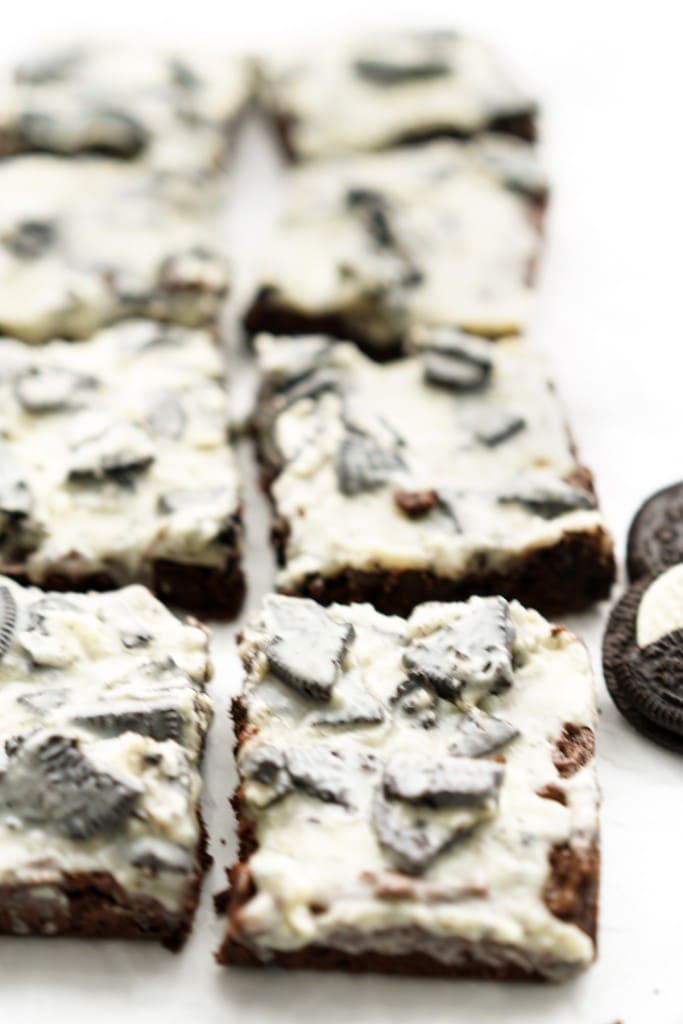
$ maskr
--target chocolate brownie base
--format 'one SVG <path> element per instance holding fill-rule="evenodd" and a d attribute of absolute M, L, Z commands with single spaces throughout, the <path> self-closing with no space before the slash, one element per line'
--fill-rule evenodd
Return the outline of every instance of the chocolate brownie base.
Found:
<path fill-rule="evenodd" d="M 358 329 L 355 318 L 347 318 L 340 314 L 331 314 L 314 316 L 279 304 L 276 291 L 268 285 L 258 291 L 244 316 L 243 323 L 248 345 L 257 333 L 265 332 L 277 335 L 325 334 L 335 338 L 355 342 L 363 353 L 377 362 L 388 362 L 398 358 L 404 353 L 405 341 L 403 334 L 377 341 Z"/>
<path fill-rule="evenodd" d="M 241 787 L 237 787 L 231 802 L 236 817 L 239 861 L 228 871 L 229 889 L 224 901 L 229 921 L 227 933 L 216 955 L 217 962 L 227 966 L 257 967 L 273 966 L 282 968 L 490 980 L 549 981 L 557 972 L 552 961 L 537 963 L 520 955 L 519 950 L 494 942 L 447 941 L 449 954 L 448 963 L 424 952 L 387 953 L 370 950 L 354 953 L 320 945 L 311 945 L 295 951 L 272 951 L 266 961 L 240 939 L 239 912 L 255 891 L 247 862 L 258 846 L 254 823 L 247 817 Z M 597 946 L 600 876 L 600 849 L 597 840 L 583 847 L 567 844 L 555 846 L 550 853 L 549 875 L 544 894 L 546 905 L 555 916 L 582 929 Z M 566 779 L 577 771 L 594 755 L 594 735 L 591 729 L 583 729 L 577 737 L 568 722 L 557 744 L 557 759 L 562 765 L 561 775 Z M 250 732 L 245 702 L 239 696 L 232 701 L 231 710 L 236 736 L 236 753 Z M 415 946 L 426 936 L 419 929 L 411 928 L 382 937 Z M 368 942 L 368 935 L 358 937 Z"/>
<path fill-rule="evenodd" d="M 0 934 L 16 937 L 71 937 L 97 939 L 125 939 L 156 941 L 175 953 L 182 948 L 192 929 L 203 877 L 211 862 L 208 852 L 208 837 L 200 812 L 200 845 L 194 871 L 179 912 L 173 913 L 151 898 L 126 892 L 111 875 L 104 872 L 62 874 L 58 885 L 0 885 Z M 46 897 L 46 889 L 54 890 L 55 898 Z"/>
<path fill-rule="evenodd" d="M 236 547 L 226 553 L 225 563 L 222 567 L 197 565 L 165 559 L 153 560 L 149 585 L 156 595 L 166 603 L 198 616 L 228 621 L 237 617 L 243 604 L 246 592 L 246 582 L 241 563 L 241 549 L 237 538 L 241 536 L 241 527 L 235 532 Z M 105 591 L 118 588 L 123 584 L 105 572 L 78 574 L 55 568 L 41 582 L 41 589 L 59 591 Z M 0 572 L 27 586 L 32 582 L 21 564 L 0 567 Z"/>
<path fill-rule="evenodd" d="M 583 611 L 597 601 L 608 598 L 615 577 L 616 565 L 608 534 L 602 530 L 593 533 L 565 533 L 559 543 L 522 554 L 507 564 L 504 570 L 483 567 L 455 578 L 443 576 L 434 571 L 413 569 L 393 570 L 388 569 L 364 570 L 349 568 L 329 577 L 316 574 L 306 577 L 295 587 L 281 587 L 281 593 L 310 597 L 322 604 L 368 602 L 385 614 L 408 615 L 416 605 L 428 601 L 459 601 L 475 595 L 483 596 L 500 595 L 536 609 L 548 617 Z M 285 565 L 286 525 L 276 524 L 273 529 L 273 540 L 279 565 Z"/>
<path fill-rule="evenodd" d="M 445 127 L 433 126 L 398 136 L 382 149 L 386 150 L 405 145 L 416 145 L 446 138 L 462 140 L 487 132 L 508 134 L 529 142 L 535 142 L 538 136 L 536 116 L 532 111 L 494 118 L 483 132 L 467 133 L 458 131 L 449 126 Z M 297 119 L 292 115 L 278 111 L 266 103 L 263 110 L 271 121 L 282 152 L 291 163 L 304 162 L 295 145 L 293 129 Z"/>

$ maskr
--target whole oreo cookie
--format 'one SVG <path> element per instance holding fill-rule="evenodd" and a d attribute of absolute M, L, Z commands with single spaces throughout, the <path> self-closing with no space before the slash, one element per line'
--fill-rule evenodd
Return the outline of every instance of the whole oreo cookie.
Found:
<path fill-rule="evenodd" d="M 659 745 L 683 754 L 683 628 L 668 629 L 676 621 L 669 609 L 659 610 L 648 606 L 648 598 L 655 588 L 662 591 L 668 586 L 664 577 L 672 576 L 673 591 L 677 592 L 683 584 L 683 564 L 659 576 L 649 576 L 632 585 L 612 611 L 603 640 L 603 667 L 608 691 L 618 709 L 634 728 Z M 679 621 L 683 622 L 683 604 L 681 604 Z"/>
<path fill-rule="evenodd" d="M 683 561 L 683 481 L 667 487 L 655 493 L 641 506 L 630 527 L 627 543 L 627 566 L 629 579 L 633 582 L 651 574 L 662 572 L 666 569 Z"/>

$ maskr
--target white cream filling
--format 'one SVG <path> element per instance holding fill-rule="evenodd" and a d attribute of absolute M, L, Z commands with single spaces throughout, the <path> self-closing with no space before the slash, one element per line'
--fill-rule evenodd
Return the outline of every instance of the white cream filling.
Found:
<path fill-rule="evenodd" d="M 381 40 L 356 38 L 345 41 L 320 40 L 299 53 L 273 56 L 263 62 L 265 100 L 274 111 L 292 119 L 289 131 L 296 154 L 301 158 L 313 158 L 356 150 L 380 149 L 413 134 L 455 131 L 466 133 L 484 130 L 495 118 L 532 109 L 534 104 L 513 81 L 494 53 L 477 39 L 454 33 L 381 33 Z M 392 85 L 376 84 L 355 69 L 359 60 L 406 67 L 437 62 L 444 70 L 439 75 L 408 78 Z"/>
<path fill-rule="evenodd" d="M 364 408 L 377 428 L 389 424 L 405 442 L 397 449 L 406 465 L 387 485 L 351 496 L 340 492 L 334 462 L 339 442 L 345 435 L 344 400 L 335 392 L 297 402 L 276 415 L 272 428 L 275 442 L 284 459 L 284 467 L 271 487 L 278 514 L 286 520 L 289 530 L 286 546 L 287 562 L 277 578 L 280 586 L 297 585 L 309 574 L 328 576 L 348 567 L 363 569 L 423 568 L 454 576 L 479 567 L 484 554 L 487 567 L 500 566 L 534 548 L 557 544 L 565 533 L 597 532 L 604 526 L 598 510 L 576 510 L 546 520 L 520 505 L 499 503 L 496 495 L 521 475 L 532 474 L 541 484 L 561 481 L 577 468 L 558 401 L 548 384 L 546 364 L 541 354 L 522 341 L 511 339 L 489 346 L 494 368 L 490 385 L 480 393 L 460 394 L 424 383 L 422 362 L 417 356 L 379 367 L 349 344 L 334 344 L 324 364 L 338 370 L 355 407 Z M 453 492 L 461 531 L 444 509 L 437 507 L 420 519 L 410 519 L 395 505 L 394 490 Z M 502 410 L 522 416 L 526 427 L 491 448 L 477 440 L 472 431 L 481 417 Z M 263 337 L 256 342 L 264 378 L 288 365 L 296 368 L 300 341 Z"/>
<path fill-rule="evenodd" d="M 0 765 L 0 885 L 58 886 L 62 873 L 103 871 L 111 875 L 126 891 L 151 896 L 171 911 L 180 911 L 187 884 L 194 867 L 199 836 L 196 808 L 201 792 L 199 760 L 211 716 L 211 703 L 203 688 L 210 671 L 208 634 L 198 627 L 181 623 L 141 585 L 110 593 L 50 595 L 33 588 L 23 588 L 2 577 L 1 585 L 10 591 L 18 607 L 17 627 L 11 645 L 0 662 L 0 716 L 4 738 L 37 736 L 36 730 L 75 738 L 91 763 L 140 791 L 134 814 L 112 833 L 85 840 L 66 839 L 47 826 L 23 824 L 20 806 L 12 812 L 2 807 L 2 770 Z M 131 731 L 106 738 L 77 718 L 91 712 L 112 713 L 133 707 L 142 714 L 168 704 L 176 709 L 182 721 L 182 744 L 172 740 L 158 741 Z M 142 850 L 153 850 L 177 867 L 153 873 L 131 863 Z M 43 625 L 31 630 L 31 618 L 37 602 L 47 599 L 62 603 L 41 611 Z"/>
<path fill-rule="evenodd" d="M 577 927 L 550 914 L 542 895 L 549 876 L 548 856 L 552 845 L 564 843 L 588 844 L 596 838 L 598 790 L 592 761 L 569 778 L 561 778 L 553 763 L 554 747 L 566 722 L 594 729 L 596 718 L 594 687 L 587 653 L 581 641 L 513 602 L 515 672 L 512 688 L 484 701 L 485 710 L 514 724 L 521 735 L 504 748 L 505 772 L 498 811 L 494 818 L 441 854 L 417 881 L 425 898 L 382 899 L 375 890 L 373 878 L 395 880 L 391 863 L 378 844 L 368 818 L 375 776 L 362 771 L 348 776 L 353 806 L 350 810 L 294 792 L 266 809 L 250 808 L 257 821 L 258 849 L 248 862 L 257 889 L 238 917 L 246 937 L 262 949 L 294 950 L 310 943 L 332 944 L 347 928 L 365 933 L 416 926 L 435 938 L 501 942 L 545 960 L 587 965 L 594 953 L 592 941 Z M 382 616 L 368 605 L 332 606 L 329 613 L 336 621 L 353 623 L 356 635 L 343 660 L 340 682 L 352 672 L 389 712 L 384 725 L 326 731 L 313 725 L 306 703 L 269 673 L 263 650 L 270 636 L 261 616 L 253 615 L 245 630 L 241 653 L 247 667 L 246 696 L 250 725 L 259 731 L 243 746 L 242 757 L 266 743 L 282 749 L 324 741 L 350 756 L 363 750 L 384 759 L 394 751 L 445 753 L 449 735 L 446 724 L 456 712 L 452 705 L 443 704 L 444 725 L 426 731 L 393 714 L 390 699 L 406 674 L 401 662 L 406 642 L 454 621 L 483 599 L 475 598 L 467 604 L 424 604 L 406 621 Z M 536 791 L 548 785 L 558 786 L 565 793 L 565 804 L 540 797 Z M 469 888 L 483 887 L 484 895 L 466 895 Z"/>
<path fill-rule="evenodd" d="M 638 610 L 636 624 L 636 639 L 639 647 L 644 648 L 670 633 L 683 628 L 683 563 L 669 568 L 655 579 L 643 594 Z"/>
<path fill-rule="evenodd" d="M 152 560 L 163 557 L 186 563 L 222 567 L 226 552 L 218 536 L 238 510 L 240 487 L 236 463 L 227 440 L 227 414 L 221 357 L 212 338 L 206 333 L 161 325 L 152 321 L 131 321 L 103 331 L 90 341 L 76 344 L 57 342 L 35 349 L 10 340 L 0 340 L 0 448 L 14 458 L 19 478 L 25 480 L 32 496 L 31 532 L 37 536 L 27 556 L 27 570 L 32 581 L 40 583 L 51 570 L 108 571 L 119 583 L 147 577 Z M 108 478 L 90 482 L 69 482 L 69 472 L 78 464 L 86 442 L 94 444 L 113 427 L 124 440 L 133 431 L 153 460 L 147 469 L 132 473 L 124 483 Z M 26 411 L 17 398 L 17 379 L 30 368 L 56 368 L 95 378 L 98 386 L 82 390 L 65 408 L 43 413 Z M 170 434 L 164 433 L 163 407 L 171 402 Z M 163 505 L 165 495 L 182 496 L 170 510 Z M 158 407 L 162 411 L 160 428 L 150 419 Z M 173 409 L 180 411 L 179 433 L 174 428 Z"/>

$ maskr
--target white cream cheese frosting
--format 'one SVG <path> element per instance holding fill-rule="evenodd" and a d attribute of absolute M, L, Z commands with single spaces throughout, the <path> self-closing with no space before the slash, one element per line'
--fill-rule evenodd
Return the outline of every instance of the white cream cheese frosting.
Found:
<path fill-rule="evenodd" d="M 636 623 L 636 640 L 639 647 L 644 648 L 670 633 L 683 628 L 683 563 L 668 569 L 651 582 L 643 594 L 638 609 Z"/>
<path fill-rule="evenodd" d="M 458 33 L 443 31 L 404 31 L 342 41 L 319 40 L 298 52 L 272 56 L 262 60 L 263 93 L 266 106 L 285 123 L 288 141 L 296 159 L 324 157 L 357 150 L 376 150 L 407 139 L 439 135 L 479 133 L 504 118 L 534 114 L 534 102 L 517 86 L 494 52 L 478 40 Z"/>
<path fill-rule="evenodd" d="M 227 438 L 227 413 L 221 356 L 210 334 L 148 321 L 130 321 L 104 330 L 94 338 L 77 345 L 59 341 L 35 348 L 10 339 L 0 339 L 0 561 L 6 566 L 21 564 L 33 583 L 42 583 L 51 572 L 76 576 L 102 570 L 118 583 L 150 580 L 154 559 L 167 559 L 186 564 L 222 567 L 240 541 L 236 521 L 240 499 L 238 473 Z"/>
<path fill-rule="evenodd" d="M 217 195 L 211 188 L 182 175 L 166 177 L 118 161 L 90 159 L 71 161 L 49 156 L 21 156 L 0 164 L 0 331 L 33 343 L 57 337 L 81 338 L 114 321 L 144 315 L 196 327 L 215 323 L 228 287 L 227 270 L 214 236 Z"/>
<path fill-rule="evenodd" d="M 596 719 L 594 686 L 587 651 L 578 639 L 516 603 L 497 598 L 473 598 L 465 604 L 423 604 L 408 620 L 383 616 L 368 605 L 319 607 L 300 599 L 270 596 L 245 627 L 240 651 L 247 673 L 244 698 L 248 718 L 238 757 L 246 814 L 255 824 L 256 849 L 247 860 L 255 892 L 238 911 L 235 935 L 267 960 L 268 952 L 321 944 L 351 951 L 390 951 L 394 933 L 397 952 L 416 952 L 420 941 L 400 949 L 401 929 L 419 928 L 425 947 L 448 962 L 450 941 L 498 942 L 559 977 L 586 966 L 594 956 L 593 942 L 581 929 L 552 915 L 544 898 L 552 847 L 568 843 L 581 851 L 596 842 L 599 797 L 593 760 L 577 765 L 574 774 L 560 774 L 555 763 L 556 746 L 566 725 L 593 731 Z M 300 689 L 308 671 L 297 669 L 296 634 L 312 659 L 317 654 L 321 674 L 332 663 L 336 675 L 328 699 L 308 696 Z M 450 816 L 464 813 L 453 802 L 473 807 L 472 772 L 491 789 L 488 806 L 464 827 Z M 454 637 L 447 681 L 460 687 L 452 696 L 433 690 L 447 647 L 434 642 Z M 403 828 L 421 831 L 420 851 L 409 870 L 400 861 Z M 388 839 L 377 814 L 378 803 L 409 816 Z M 348 631 L 334 658 L 318 644 L 333 629 Z M 430 643 L 437 660 L 422 662 L 416 685 L 408 667 Z M 454 828 L 453 836 L 436 850 L 441 828 Z M 491 655 L 496 650 L 498 671 L 487 679 Z M 367 716 L 368 700 L 380 714 Z M 275 775 L 279 755 L 285 767 Z M 394 780 L 392 766 L 402 769 Z"/>
<path fill-rule="evenodd" d="M 318 338 L 279 338 L 263 335 L 256 342 L 263 382 L 262 430 L 267 456 L 279 471 L 271 487 L 277 513 L 287 525 L 286 562 L 278 577 L 279 586 L 296 588 L 312 575 L 327 577 L 350 568 L 362 570 L 426 569 L 448 578 L 507 565 L 532 551 L 557 544 L 566 533 L 604 533 L 603 521 L 591 496 L 569 482 L 578 468 L 557 398 L 548 382 L 546 360 L 525 341 L 509 339 L 493 344 L 453 332 L 421 333 L 418 340 L 425 352 L 388 365 L 375 364 L 351 345 Z M 447 374 L 479 368 L 483 376 L 475 390 L 459 390 L 437 385 L 426 376 L 432 360 L 445 347 L 462 348 L 470 362 L 446 358 Z M 401 492 L 431 498 L 421 516 L 411 518 L 397 500 Z"/>
<path fill-rule="evenodd" d="M 137 43 L 85 43 L 47 50 L 18 65 L 12 80 L 0 83 L 0 155 L 40 151 L 69 156 L 98 151 L 112 156 L 143 161 L 148 168 L 166 173 L 208 174 L 218 170 L 225 159 L 229 143 L 229 132 L 247 102 L 251 87 L 251 72 L 247 61 L 214 50 L 163 50 Z"/>
<path fill-rule="evenodd" d="M 179 621 L 141 585 L 106 594 L 55 594 L 21 586 L 0 577 L 0 721 L 0 886 L 27 886 L 50 902 L 58 899 L 62 875 L 106 871 L 127 893 L 152 897 L 171 912 L 180 912 L 198 863 L 199 826 L 197 808 L 201 792 L 200 762 L 212 708 L 204 686 L 210 675 L 207 631 Z"/>
<path fill-rule="evenodd" d="M 312 319 L 327 316 L 341 317 L 349 330 L 379 347 L 402 336 L 415 324 L 459 326 L 477 333 L 495 335 L 518 332 L 527 321 L 531 303 L 531 277 L 541 242 L 532 201 L 545 193 L 545 182 L 531 145 L 505 136 L 488 136 L 473 142 L 442 141 L 388 153 L 328 161 L 292 171 L 280 230 L 265 257 L 260 283 L 269 306 Z"/>

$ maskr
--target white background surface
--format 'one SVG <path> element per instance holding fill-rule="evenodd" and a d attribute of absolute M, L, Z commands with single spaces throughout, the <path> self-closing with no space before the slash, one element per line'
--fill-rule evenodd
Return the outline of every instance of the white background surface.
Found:
<path fill-rule="evenodd" d="M 181 4 L 120 0 L 104 4 L 71 0 L 4 0 L 0 60 L 27 51 L 46 36 L 133 35 L 174 40 L 196 38 L 232 48 L 285 43 L 318 33 L 369 27 L 380 35 L 388 26 L 423 24 L 473 29 L 495 42 L 545 104 L 545 153 L 555 191 L 534 338 L 548 350 L 585 460 L 595 471 L 605 512 L 622 554 L 625 528 L 638 503 L 655 488 L 681 477 L 681 401 L 683 374 L 683 179 L 681 134 L 683 87 L 679 15 L 673 2 L 630 3 L 511 0 L 344 0 L 338 5 L 311 0 L 258 0 Z M 24 1024 L 200 1022 L 322 1024 L 427 1022 L 432 1023 L 683 1024 L 683 888 L 681 884 L 683 761 L 641 740 L 617 715 L 600 683 L 599 758 L 604 795 L 603 887 L 600 961 L 584 978 L 560 988 L 219 970 L 211 960 L 221 929 L 210 904 L 234 849 L 227 797 L 233 783 L 226 699 L 240 684 L 229 629 L 215 634 L 216 679 L 213 688 L 217 716 L 208 754 L 207 808 L 216 867 L 207 881 L 195 933 L 181 956 L 138 944 L 0 939 L 0 1020 Z M 241 265 L 241 292 L 248 289 L 249 270 L 275 215 L 279 171 L 264 135 L 252 126 L 243 140 L 228 236 Z M 249 506 L 250 603 L 255 603 L 271 583 L 265 506 L 256 496 Z M 597 673 L 604 610 L 570 622 L 589 640 Z M 251 493 L 254 474 L 246 448 L 243 455 Z M 238 374 L 237 390 L 246 393 L 247 381 Z"/>

